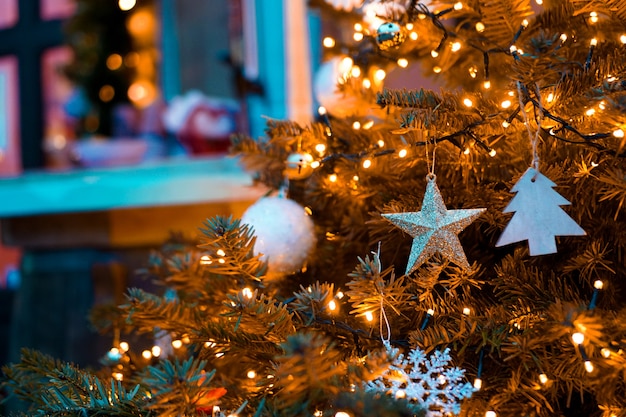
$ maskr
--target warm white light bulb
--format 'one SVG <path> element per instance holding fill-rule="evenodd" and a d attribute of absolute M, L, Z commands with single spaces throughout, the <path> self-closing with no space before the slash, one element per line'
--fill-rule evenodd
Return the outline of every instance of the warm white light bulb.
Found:
<path fill-rule="evenodd" d="M 575 344 L 579 345 L 583 343 L 585 338 L 584 334 L 579 332 L 577 332 L 572 334 L 572 340 Z"/>
<path fill-rule="evenodd" d="M 403 58 L 399 58 L 397 61 L 398 66 L 403 67 L 401 68 L 406 68 L 408 65 L 409 64 L 407 59 Z"/>
<path fill-rule="evenodd" d="M 256 376 L 256 372 L 253 370 L 249 370 L 246 375 L 250 379 L 254 379 Z"/>
<path fill-rule="evenodd" d="M 433 66 L 433 72 L 436 73 L 440 73 L 442 70 L 443 69 L 439 66 L 435 66 L 434 68 Z"/>
<path fill-rule="evenodd" d="M 129 349 L 129 344 L 127 342 L 123 341 L 119 344 L 120 351 L 125 352 L 127 352 Z"/>
<path fill-rule="evenodd" d="M 374 320 L 374 319 L 373 315 L 371 311 L 367 311 L 365 314 L 365 316 L 366 320 L 370 322 Z"/>
<path fill-rule="evenodd" d="M 434 314 L 434 310 L 432 309 L 428 309 L 427 312 L 428 315 L 433 316 Z"/>
<path fill-rule="evenodd" d="M 359 41 L 360 41 L 364 38 L 364 34 L 360 32 L 355 32 L 353 35 L 353 39 L 358 42 Z"/>
<path fill-rule="evenodd" d="M 591 108 L 589 109 L 584 113 L 588 116 L 591 116 L 595 114 L 596 110 L 593 108 Z"/>
<path fill-rule="evenodd" d="M 439 53 L 438 51 L 434 50 L 431 51 L 431 56 L 434 58 L 438 57 Z"/>
<path fill-rule="evenodd" d="M 386 76 L 386 72 L 382 69 L 377 69 L 374 75 L 377 80 L 380 81 L 384 80 Z"/>
<path fill-rule="evenodd" d="M 414 41 L 418 39 L 419 36 L 417 32 L 412 31 L 411 33 L 410 31 L 409 38 Z"/>
<path fill-rule="evenodd" d="M 497 417 L 497 413 L 494 411 L 490 410 L 485 413 L 485 417 Z"/>
<path fill-rule="evenodd" d="M 136 0 L 119 0 L 118 3 L 119 8 L 123 11 L 128 11 L 132 9 L 136 4 Z"/>
<path fill-rule="evenodd" d="M 609 358 L 611 354 L 611 353 L 610 349 L 606 348 L 602 348 L 601 351 L 602 356 L 605 358 Z"/>
<path fill-rule="evenodd" d="M 491 157 L 495 157 L 497 153 L 498 152 L 494 149 L 491 149 L 489 152 L 489 156 Z"/>
<path fill-rule="evenodd" d="M 624 131 L 621 129 L 615 129 L 617 130 L 613 131 L 613 136 L 617 138 L 623 138 L 625 135 Z"/>
<path fill-rule="evenodd" d="M 589 373 L 593 372 L 594 368 L 594 367 L 591 361 L 588 360 L 584 362 L 584 364 L 585 370 Z"/>
<path fill-rule="evenodd" d="M 598 42 L 596 38 L 592 38 L 590 42 L 590 46 L 596 46 Z"/>
<path fill-rule="evenodd" d="M 336 302 L 333 300 L 331 300 L 328 304 L 328 306 L 329 310 L 334 311 L 336 310 L 337 306 Z"/>
<path fill-rule="evenodd" d="M 397 399 L 401 399 L 406 398 L 406 392 L 404 390 L 400 389 L 397 392 L 396 390 L 395 397 Z"/>
<path fill-rule="evenodd" d="M 476 390 L 480 390 L 482 387 L 482 379 L 478 378 L 477 377 L 474 381 L 473 385 Z"/>
<path fill-rule="evenodd" d="M 452 52 L 456 52 L 460 50 L 462 45 L 461 44 L 460 42 L 454 42 L 451 44 L 451 48 Z"/>
<path fill-rule="evenodd" d="M 372 163 L 373 162 L 369 159 L 365 159 L 362 164 L 363 168 L 367 169 L 371 167 Z"/>
<path fill-rule="evenodd" d="M 459 2 L 455 3 L 453 7 L 454 7 L 454 9 L 458 11 L 462 9 L 463 7 L 463 6 L 462 2 Z"/>
<path fill-rule="evenodd" d="M 621 38 L 619 38 L 621 43 L 626 44 L 626 34 L 624 34 L 619 37 Z"/>
<path fill-rule="evenodd" d="M 477 22 L 475 26 L 476 31 L 479 32 L 479 33 L 484 31 L 485 30 L 485 26 L 484 23 L 480 22 Z"/>
<path fill-rule="evenodd" d="M 463 314 L 466 315 L 470 315 L 471 311 L 472 310 L 468 307 L 465 307 L 463 310 Z"/>
<path fill-rule="evenodd" d="M 603 281 L 598 279 L 594 283 L 594 288 L 598 289 L 599 290 L 603 289 L 603 285 L 604 285 Z"/>
<path fill-rule="evenodd" d="M 337 181 L 338 178 L 336 174 L 330 174 L 328 180 L 329 178 L 329 181 L 333 183 Z"/>
<path fill-rule="evenodd" d="M 486 89 L 490 89 L 491 87 L 491 82 L 488 80 L 487 80 L 483 82 L 483 87 Z"/>
<path fill-rule="evenodd" d="M 467 98 L 466 98 L 464 99 L 463 100 L 463 104 L 467 107 L 472 107 L 473 105 L 473 103 L 471 99 Z"/>
<path fill-rule="evenodd" d="M 511 125 L 510 124 L 509 122 L 505 120 L 506 121 L 503 121 L 501 125 L 502 125 L 503 128 L 507 128 Z"/>
<path fill-rule="evenodd" d="M 539 380 L 542 384 L 546 384 L 548 382 L 548 378 L 547 375 L 542 373 L 542 374 L 539 375 Z"/>
<path fill-rule="evenodd" d="M 359 130 L 361 127 L 361 123 L 359 121 L 355 121 L 354 123 L 353 121 L 352 128 L 355 130 Z"/>
<path fill-rule="evenodd" d="M 152 357 L 152 352 L 149 350 L 143 350 L 142 353 L 142 357 L 147 360 L 151 359 Z"/>
<path fill-rule="evenodd" d="M 171 343 L 174 348 L 177 349 L 181 348 L 183 344 L 183 342 L 182 341 L 177 339 L 178 340 L 173 340 Z"/>
<path fill-rule="evenodd" d="M 352 59 L 349 57 L 344 57 L 340 62 L 338 68 L 339 72 L 342 73 L 347 73 L 352 67 L 354 63 Z"/>
<path fill-rule="evenodd" d="M 151 352 L 154 357 L 158 357 L 160 356 L 162 351 L 160 347 L 156 345 L 152 347 Z"/>
<path fill-rule="evenodd" d="M 324 47 L 329 48 L 330 48 L 334 47 L 336 43 L 334 39 L 331 37 L 325 37 L 322 42 Z"/>
<path fill-rule="evenodd" d="M 501 106 L 504 110 L 505 109 L 509 108 L 512 104 L 511 100 L 508 100 L 508 99 L 501 102 Z"/>
<path fill-rule="evenodd" d="M 407 156 L 408 151 L 406 149 L 402 149 L 398 152 L 398 156 L 401 158 L 403 158 Z"/>

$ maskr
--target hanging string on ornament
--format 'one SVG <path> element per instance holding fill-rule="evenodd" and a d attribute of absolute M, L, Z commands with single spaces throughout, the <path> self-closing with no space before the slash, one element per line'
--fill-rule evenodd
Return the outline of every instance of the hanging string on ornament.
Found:
<path fill-rule="evenodd" d="M 380 294 L 379 329 L 381 339 L 384 345 L 387 346 L 389 345 L 391 337 L 391 327 L 386 314 L 384 307 L 384 294 L 381 289 Z M 374 260 L 376 267 L 375 275 L 380 275 L 383 269 L 381 260 L 380 256 L 381 252 L 381 243 L 379 240 L 377 252 L 372 252 Z M 383 328 L 383 324 L 384 324 L 386 328 Z"/>

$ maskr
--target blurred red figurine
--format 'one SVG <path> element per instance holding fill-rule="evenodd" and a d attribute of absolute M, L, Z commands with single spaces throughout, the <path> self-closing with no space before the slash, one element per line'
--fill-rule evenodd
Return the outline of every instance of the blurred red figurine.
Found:
<path fill-rule="evenodd" d="M 197 155 L 226 153 L 230 145 L 230 137 L 236 130 L 236 115 L 239 106 L 233 101 L 208 97 L 195 89 L 182 96 L 178 96 L 173 99 L 163 114 L 163 122 L 167 131 L 175 135 L 180 142 L 190 154 Z"/>

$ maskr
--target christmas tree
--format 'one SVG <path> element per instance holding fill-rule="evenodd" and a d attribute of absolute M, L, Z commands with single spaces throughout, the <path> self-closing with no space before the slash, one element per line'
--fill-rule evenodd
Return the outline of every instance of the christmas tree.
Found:
<path fill-rule="evenodd" d="M 260 183 L 277 192 L 250 207 L 243 220 L 220 217 L 206 220 L 200 242 L 173 241 L 151 260 L 150 276 L 163 285 L 160 294 L 131 288 L 124 305 L 93 316 L 101 328 L 125 335 L 143 333 L 151 343 L 142 353 L 117 338 L 100 372 L 88 372 L 26 349 L 21 362 L 4 368 L 4 384 L 32 405 L 33 415 L 100 415 L 403 416 L 421 415 L 506 416 L 626 416 L 626 319 L 622 282 L 626 273 L 626 175 L 625 152 L 626 2 L 619 0 L 483 1 L 330 1 L 313 3 L 333 21 L 334 36 L 323 39 L 328 55 L 321 74 L 331 74 L 332 91 L 319 87 L 320 119 L 305 126 L 290 121 L 268 120 L 265 138 L 233 137 L 233 152 Z M 384 89 L 385 74 L 414 65 L 437 78 L 446 89 Z M 516 199 L 514 215 L 503 212 L 516 195 L 510 190 L 531 167 L 532 180 L 549 179 L 531 198 Z M 538 209 L 541 223 L 516 225 L 516 236 L 496 245 L 513 216 Z M 545 233 L 556 242 L 556 252 L 537 255 L 528 248 Z M 568 227 L 549 227 L 565 218 Z"/>

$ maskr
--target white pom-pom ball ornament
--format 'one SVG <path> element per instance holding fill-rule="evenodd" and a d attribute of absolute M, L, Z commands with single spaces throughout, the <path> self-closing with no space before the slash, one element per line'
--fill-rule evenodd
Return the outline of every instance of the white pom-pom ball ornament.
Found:
<path fill-rule="evenodd" d="M 303 207 L 294 201 L 287 198 L 277 197 L 265 197 L 260 199 L 247 209 L 241 219 L 242 223 L 247 224 L 252 227 L 256 240 L 254 247 L 255 255 L 262 254 L 262 258 L 268 262 L 268 278 L 275 278 L 297 272 L 302 268 L 316 242 L 313 223 L 311 219 L 306 213 Z"/>
<path fill-rule="evenodd" d="M 321 64 L 315 75 L 313 83 L 313 90 L 315 97 L 319 104 L 326 108 L 329 113 L 337 117 L 346 117 L 351 116 L 360 111 L 356 105 L 357 101 L 354 97 L 341 91 L 338 86 L 339 80 L 348 77 L 353 66 L 353 62 L 351 58 L 345 56 L 341 57 L 335 57 Z"/>

